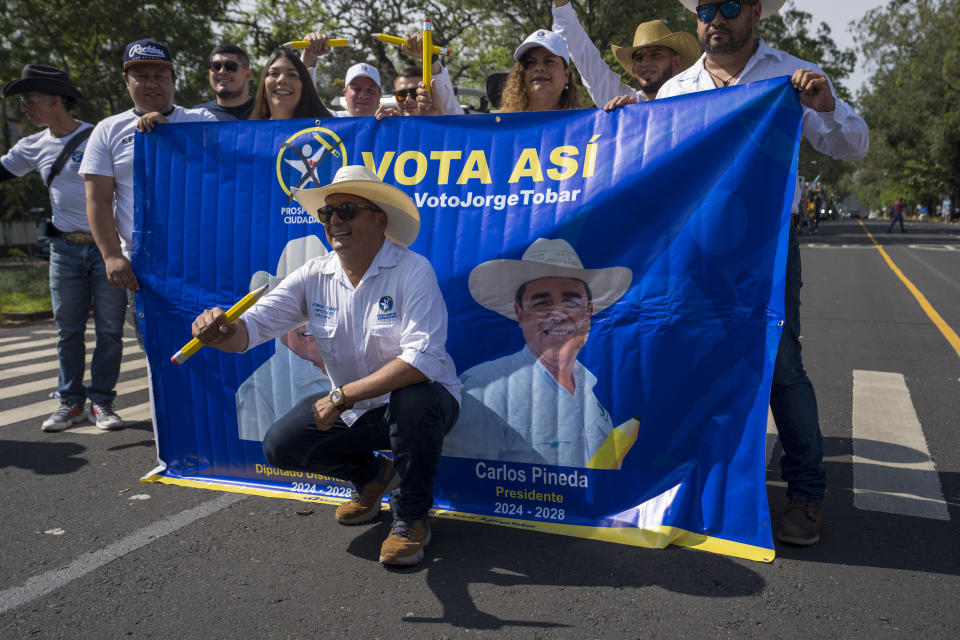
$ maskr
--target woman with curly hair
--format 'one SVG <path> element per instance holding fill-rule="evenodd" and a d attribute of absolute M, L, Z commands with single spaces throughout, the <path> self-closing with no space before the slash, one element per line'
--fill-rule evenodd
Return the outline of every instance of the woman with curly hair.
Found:
<path fill-rule="evenodd" d="M 527 38 L 514 52 L 515 64 L 505 82 L 501 99 L 500 112 L 516 112 L 577 109 L 581 108 L 578 91 L 571 73 L 568 50 L 564 41 L 560 35 L 548 30 L 538 30 Z"/>
<path fill-rule="evenodd" d="M 295 53 L 286 49 L 277 49 L 268 59 L 262 71 L 250 120 L 331 117 L 330 111 L 324 106 L 315 89 L 307 69 Z"/>

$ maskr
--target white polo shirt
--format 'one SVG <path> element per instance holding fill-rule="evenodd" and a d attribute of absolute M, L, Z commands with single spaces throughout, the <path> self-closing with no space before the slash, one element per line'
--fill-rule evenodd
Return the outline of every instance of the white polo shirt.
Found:
<path fill-rule="evenodd" d="M 818 112 L 804 105 L 801 128 L 803 136 L 807 138 L 816 150 L 837 159 L 848 161 L 860 160 L 866 155 L 869 145 L 869 136 L 867 124 L 850 106 L 836 97 L 836 92 L 828 79 L 831 91 L 835 97 L 835 109 L 830 112 Z M 734 83 L 738 84 L 784 76 L 791 76 L 799 69 L 808 69 L 827 76 L 820 67 L 769 46 L 758 38 L 758 48 Z M 705 53 L 695 64 L 667 81 L 658 92 L 657 100 L 696 92 L 717 89 L 712 77 L 704 67 Z M 795 193 L 792 210 L 796 211 L 800 196 L 799 183 Z"/>
<path fill-rule="evenodd" d="M 80 169 L 80 175 L 97 175 L 113 177 L 115 183 L 113 209 L 122 250 L 125 256 L 129 257 L 134 217 L 134 184 L 133 169 L 135 132 L 140 116 L 131 109 L 107 118 L 97 124 L 88 141 Z M 173 112 L 166 117 L 170 123 L 199 122 L 207 121 L 217 122 L 217 118 L 206 109 L 187 109 L 175 105 Z"/>
<path fill-rule="evenodd" d="M 84 181 L 78 172 L 89 139 L 80 144 L 67 160 L 53 182 L 48 186 L 53 216 L 53 225 L 62 232 L 90 231 L 86 213 L 85 202 Z M 0 159 L 4 168 L 15 176 L 22 176 L 32 170 L 37 170 L 45 181 L 50 170 L 63 149 L 75 135 L 93 125 L 80 121 L 80 126 L 71 134 L 59 138 L 52 135 L 49 128 L 21 139 Z"/>
<path fill-rule="evenodd" d="M 309 261 L 286 278 L 242 316 L 249 338 L 248 349 L 280 335 L 307 322 L 334 387 L 341 386 L 372 374 L 397 357 L 415 368 L 430 380 L 443 385 L 459 402 L 461 386 L 452 359 L 444 348 L 447 335 L 447 311 L 433 268 L 425 258 L 386 239 L 357 287 L 350 282 L 335 252 Z M 388 403 L 389 393 L 379 397 L 359 402 L 340 417 L 350 425 L 365 411 Z"/>

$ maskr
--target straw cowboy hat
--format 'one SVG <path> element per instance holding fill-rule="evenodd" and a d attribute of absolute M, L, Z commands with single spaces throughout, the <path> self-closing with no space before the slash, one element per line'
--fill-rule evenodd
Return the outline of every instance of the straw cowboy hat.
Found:
<path fill-rule="evenodd" d="M 420 223 L 419 211 L 412 199 L 398 187 L 384 183 L 367 167 L 360 165 L 349 165 L 340 168 L 329 185 L 320 188 L 292 190 L 293 197 L 313 216 L 317 218 L 317 211 L 326 204 L 326 197 L 332 194 L 347 194 L 362 197 L 374 203 L 387 213 L 386 237 L 396 243 L 406 247 L 413 243 L 419 233 Z"/>
<path fill-rule="evenodd" d="M 762 0 L 759 2 L 762 6 L 761 20 L 777 13 L 785 3 L 785 0 Z M 681 4 L 689 10 L 695 13 L 697 5 L 705 3 L 698 0 L 680 0 Z"/>
<path fill-rule="evenodd" d="M 636 50 L 646 47 L 657 46 L 669 48 L 681 56 L 682 64 L 681 70 L 685 69 L 692 65 L 701 56 L 701 49 L 697 38 L 688 32 L 672 32 L 661 20 L 653 20 L 639 25 L 636 29 L 632 47 L 619 47 L 611 44 L 611 50 L 621 65 L 628 71 L 632 72 L 633 64 L 632 56 Z"/>
<path fill-rule="evenodd" d="M 514 320 L 518 319 L 515 313 L 514 306 L 516 292 L 525 283 L 545 277 L 565 277 L 577 279 L 587 283 L 591 291 L 594 313 L 598 313 L 616 302 L 628 289 L 632 280 L 632 271 L 625 267 L 614 267 L 598 269 L 585 269 L 573 248 L 565 240 L 537 238 L 523 254 L 521 260 L 499 259 L 482 263 L 473 269 L 469 277 L 468 284 L 471 295 L 482 306 Z"/>
<path fill-rule="evenodd" d="M 42 65 L 28 64 L 23 67 L 20 79 L 7 83 L 0 92 L 2 97 L 31 92 L 55 95 L 82 100 L 83 97 L 71 82 L 67 73 L 59 69 Z"/>

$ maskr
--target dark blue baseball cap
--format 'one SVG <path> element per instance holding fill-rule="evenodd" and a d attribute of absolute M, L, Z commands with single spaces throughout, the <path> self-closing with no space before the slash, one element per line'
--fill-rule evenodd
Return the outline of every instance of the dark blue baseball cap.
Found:
<path fill-rule="evenodd" d="M 124 52 L 123 67 L 125 69 L 137 64 L 145 63 L 158 64 L 173 69 L 173 60 L 170 52 L 166 45 L 151 39 L 141 39 L 127 44 Z"/>

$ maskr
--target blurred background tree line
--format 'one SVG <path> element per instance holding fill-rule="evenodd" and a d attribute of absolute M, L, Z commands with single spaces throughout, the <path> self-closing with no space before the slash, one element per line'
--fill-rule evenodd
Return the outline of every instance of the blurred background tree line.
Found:
<path fill-rule="evenodd" d="M 8 0 L 0 5 L 0 83 L 17 78 L 25 62 L 49 64 L 66 70 L 87 100 L 75 109 L 75 117 L 93 122 L 131 106 L 120 77 L 123 46 L 130 41 L 148 36 L 168 44 L 177 60 L 177 104 L 189 106 L 212 98 L 205 70 L 209 52 L 218 43 L 238 43 L 250 54 L 256 83 L 262 62 L 276 46 L 312 31 L 355 36 L 362 42 L 359 49 L 337 49 L 319 60 L 318 80 L 320 94 L 327 102 L 341 94 L 346 67 L 361 60 L 378 65 L 387 87 L 396 71 L 410 62 L 395 48 L 370 39 L 374 31 L 402 35 L 418 31 L 424 15 L 433 19 L 434 41 L 454 49 L 447 62 L 455 85 L 483 89 L 488 74 L 510 70 L 513 50 L 532 30 L 550 27 L 552 0 L 175 0 L 148 4 L 138 0 L 47 0 L 42 6 L 31 0 Z M 799 172 L 810 180 L 817 176 L 841 199 L 856 195 L 866 207 L 888 206 L 897 196 L 934 206 L 943 196 L 960 196 L 960 0 L 890 0 L 865 15 L 856 26 L 858 49 L 874 67 L 870 82 L 856 97 L 844 86 L 856 63 L 855 51 L 838 48 L 826 23 L 818 24 L 792 0 L 777 15 L 761 22 L 757 30 L 768 44 L 819 64 L 828 73 L 840 97 L 853 103 L 871 126 L 871 150 L 863 163 L 837 162 L 817 153 L 804 141 Z M 630 45 L 638 23 L 661 18 L 674 30 L 695 31 L 695 16 L 674 0 L 619 2 L 608 0 L 572 0 L 579 17 L 610 66 L 632 82 L 610 54 L 609 44 Z M 48 206 L 48 197 L 35 173 L 29 178 L 0 184 L 0 220 L 42 215 L 36 208 Z M 0 152 L 9 148 L 17 137 L 36 130 L 22 116 L 16 99 L 6 99 L 0 107 Z"/>

